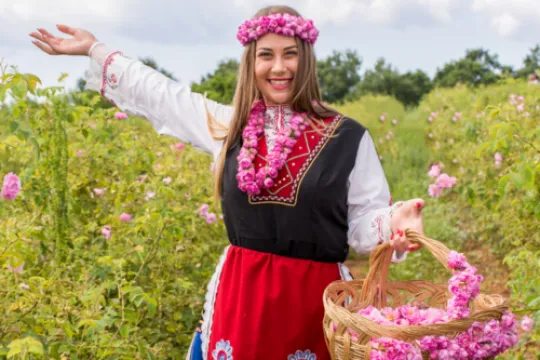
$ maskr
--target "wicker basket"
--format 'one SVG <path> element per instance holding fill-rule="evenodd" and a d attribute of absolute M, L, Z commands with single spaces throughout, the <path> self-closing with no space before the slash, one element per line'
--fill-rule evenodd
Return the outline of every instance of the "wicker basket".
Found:
<path fill-rule="evenodd" d="M 479 294 L 470 305 L 471 312 L 468 318 L 452 321 L 447 323 L 422 326 L 396 326 L 380 325 L 358 314 L 358 311 L 371 305 L 380 309 L 385 306 L 398 307 L 407 304 L 414 305 L 421 302 L 431 307 L 446 309 L 446 303 L 450 296 L 447 284 L 437 284 L 423 280 L 401 281 L 388 281 L 387 277 L 393 251 L 387 242 L 377 247 L 371 254 L 369 274 L 364 280 L 338 281 L 331 283 L 326 289 L 323 296 L 325 314 L 323 323 L 326 343 L 333 360 L 369 360 L 371 349 L 370 340 L 374 338 L 387 337 L 409 342 L 430 335 L 454 337 L 465 331 L 476 321 L 484 322 L 494 319 L 499 320 L 508 306 L 502 296 Z M 406 235 L 411 241 L 419 243 L 426 248 L 447 268 L 449 249 L 442 243 L 425 237 L 407 228 Z M 352 339 L 347 329 L 351 329 L 359 335 L 357 340 Z M 424 360 L 429 358 L 427 354 L 423 354 Z M 336 323 L 338 328 L 333 330 Z"/>

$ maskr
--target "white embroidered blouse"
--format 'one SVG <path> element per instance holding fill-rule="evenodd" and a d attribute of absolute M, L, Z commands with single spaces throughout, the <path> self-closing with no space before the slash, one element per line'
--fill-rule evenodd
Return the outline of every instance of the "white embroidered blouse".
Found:
<path fill-rule="evenodd" d="M 224 124 L 228 124 L 232 118 L 233 108 L 204 98 L 201 94 L 192 92 L 189 86 L 172 80 L 137 60 L 130 59 L 118 51 L 110 51 L 104 43 L 97 43 L 89 52 L 90 66 L 86 73 L 86 88 L 99 92 L 124 112 L 149 120 L 157 133 L 169 135 L 190 144 L 197 149 L 209 153 L 216 159 L 221 150 L 222 142 L 212 138 L 207 127 L 205 106 L 215 119 Z M 391 205 L 391 198 L 388 184 L 371 136 L 367 130 L 359 145 L 355 166 L 349 177 L 348 202 L 348 244 L 358 253 L 368 253 L 378 245 L 389 240 L 391 232 L 390 223 L 392 212 L 401 202 Z M 276 132 L 268 122 L 265 127 L 265 134 L 271 143 Z M 406 257 L 407 252 L 401 253 L 394 252 L 392 262 L 402 262 Z"/>

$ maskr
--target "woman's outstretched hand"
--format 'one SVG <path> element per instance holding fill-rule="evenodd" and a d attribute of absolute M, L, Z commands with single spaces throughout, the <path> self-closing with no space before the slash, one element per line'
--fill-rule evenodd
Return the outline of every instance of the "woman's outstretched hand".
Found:
<path fill-rule="evenodd" d="M 391 221 L 391 228 L 394 235 L 391 235 L 390 244 L 393 249 L 401 252 L 418 250 L 420 246 L 417 244 L 413 244 L 409 241 L 403 231 L 408 228 L 424 235 L 423 222 L 421 211 L 425 205 L 424 199 L 413 199 L 404 202 L 403 204 L 394 210 Z"/>
<path fill-rule="evenodd" d="M 72 36 L 72 38 L 66 38 L 56 37 L 43 28 L 37 28 L 38 32 L 32 32 L 29 35 L 37 40 L 31 40 L 36 46 L 49 55 L 87 55 L 90 48 L 94 43 L 98 41 L 94 35 L 88 31 L 81 29 L 72 28 L 65 25 L 57 25 L 58 30 L 64 33 Z"/>

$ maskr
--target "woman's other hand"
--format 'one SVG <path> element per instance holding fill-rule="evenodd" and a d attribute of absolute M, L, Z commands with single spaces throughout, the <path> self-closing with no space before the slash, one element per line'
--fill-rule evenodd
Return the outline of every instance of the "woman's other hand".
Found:
<path fill-rule="evenodd" d="M 413 251 L 420 249 L 420 244 L 414 244 L 409 241 L 404 233 L 405 229 L 409 228 L 423 235 L 424 234 L 423 221 L 421 211 L 425 205 L 424 199 L 412 199 L 405 202 L 394 210 L 391 220 L 391 227 L 393 235 L 391 235 L 390 244 L 393 249 L 400 252 Z"/>
<path fill-rule="evenodd" d="M 58 30 L 73 37 L 69 38 L 56 37 L 46 30 L 42 28 L 37 28 L 38 32 L 32 32 L 29 35 L 37 40 L 31 40 L 36 46 L 49 55 L 88 55 L 88 51 L 93 44 L 99 40 L 91 33 L 83 29 L 72 28 L 65 25 L 57 25 Z"/>

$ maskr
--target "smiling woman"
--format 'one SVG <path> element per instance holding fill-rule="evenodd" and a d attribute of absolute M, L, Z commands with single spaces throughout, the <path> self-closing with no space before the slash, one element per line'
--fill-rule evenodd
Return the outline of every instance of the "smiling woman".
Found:
<path fill-rule="evenodd" d="M 87 87 L 95 90 L 126 112 L 149 120 L 158 133 L 176 137 L 213 156 L 218 162 L 216 173 L 216 192 L 220 198 L 230 245 L 225 250 L 208 287 L 201 328 L 195 335 L 188 355 L 189 359 L 253 359 L 324 360 L 330 358 L 322 330 L 323 310 L 322 293 L 332 281 L 351 278 L 344 264 L 350 247 L 359 252 L 368 253 L 378 245 L 389 241 L 394 250 L 394 261 L 403 261 L 406 252 L 416 250 L 403 233 L 406 227 L 423 234 L 422 214 L 423 200 L 417 199 L 392 204 L 387 182 L 370 134 L 363 126 L 323 105 L 317 80 L 313 47 L 319 34 L 312 20 L 303 19 L 294 9 L 283 6 L 272 6 L 261 10 L 251 19 L 240 25 L 237 37 L 244 47 L 233 106 L 222 105 L 212 101 L 137 61 L 109 49 L 89 32 L 60 25 L 59 30 L 74 37 L 69 39 L 58 38 L 43 29 L 31 34 L 39 48 L 49 54 L 89 55 L 92 63 L 87 73 Z"/>

